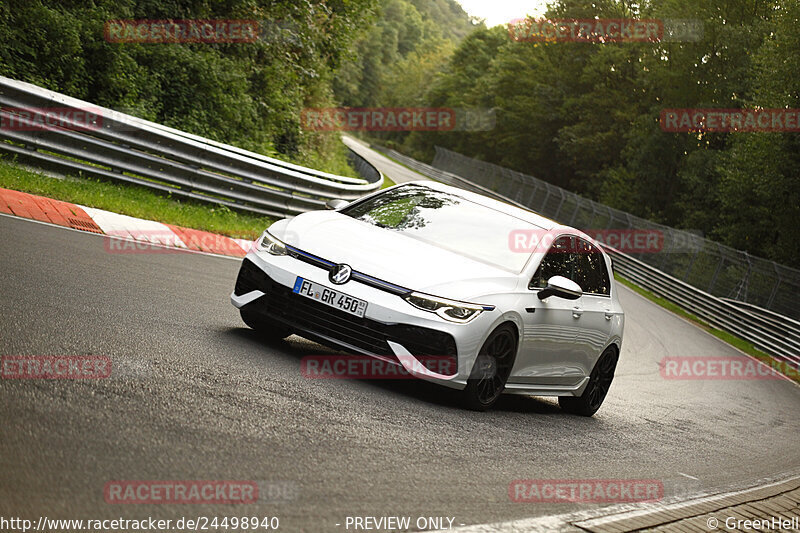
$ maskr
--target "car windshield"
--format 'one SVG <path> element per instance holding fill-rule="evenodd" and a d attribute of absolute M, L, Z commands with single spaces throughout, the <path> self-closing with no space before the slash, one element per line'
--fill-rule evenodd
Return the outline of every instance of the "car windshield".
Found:
<path fill-rule="evenodd" d="M 519 218 L 452 194 L 420 185 L 414 184 L 395 188 L 343 209 L 341 213 L 376 226 L 403 233 L 408 236 L 487 264 L 518 274 L 526 264 L 529 254 L 516 251 L 509 246 L 509 237 L 514 231 L 541 230 L 538 226 Z"/>

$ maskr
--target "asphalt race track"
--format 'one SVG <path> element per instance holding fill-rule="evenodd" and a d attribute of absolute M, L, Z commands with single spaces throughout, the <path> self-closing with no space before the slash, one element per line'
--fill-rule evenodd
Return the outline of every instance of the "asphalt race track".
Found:
<path fill-rule="evenodd" d="M 109 253 L 104 245 L 107 238 L 0 215 L 0 355 L 106 355 L 113 363 L 111 378 L 96 380 L 0 380 L 0 515 L 33 518 L 174 518 L 184 516 L 278 516 L 281 531 L 344 531 L 344 517 L 359 515 L 451 516 L 457 526 L 589 509 L 589 505 L 511 503 L 508 486 L 514 479 L 662 479 L 667 498 L 746 484 L 800 470 L 800 387 L 786 380 L 734 381 L 665 380 L 659 373 L 659 361 L 666 356 L 745 356 L 700 329 L 622 287 L 621 299 L 626 312 L 626 329 L 617 377 L 603 408 L 591 419 L 562 414 L 554 400 L 507 396 L 493 412 L 477 413 L 459 409 L 455 393 L 417 380 L 390 381 L 316 380 L 301 376 L 301 357 L 331 351 L 297 337 L 269 345 L 244 326 L 229 299 L 240 261 L 193 253 L 165 253 L 160 247 L 137 254 Z M 252 480 L 292 487 L 284 502 L 262 501 L 246 505 L 117 505 L 105 503 L 103 488 L 108 480 Z"/>

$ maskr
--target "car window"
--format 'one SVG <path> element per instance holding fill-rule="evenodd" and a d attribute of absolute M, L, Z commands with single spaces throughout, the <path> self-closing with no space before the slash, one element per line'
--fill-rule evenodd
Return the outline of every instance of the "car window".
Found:
<path fill-rule="evenodd" d="M 580 286 L 580 283 L 576 278 L 576 255 L 574 252 L 574 238 L 570 236 L 562 236 L 555 241 L 543 259 L 532 279 L 529 288 L 545 288 L 549 279 L 554 276 L 562 276 L 577 282 Z"/>
<path fill-rule="evenodd" d="M 515 273 L 523 271 L 531 252 L 521 253 L 509 246 L 509 236 L 515 232 L 530 232 L 534 234 L 542 232 L 542 228 L 514 216 L 450 193 L 415 184 L 408 184 L 384 192 L 341 209 L 340 213 L 388 230 L 397 232 L 472 259 Z"/>
<path fill-rule="evenodd" d="M 575 264 L 576 270 L 574 279 L 581 287 L 584 293 L 591 294 L 606 295 L 610 295 L 610 283 L 608 273 L 602 253 L 599 249 L 587 241 L 581 239 L 577 239 Z"/>

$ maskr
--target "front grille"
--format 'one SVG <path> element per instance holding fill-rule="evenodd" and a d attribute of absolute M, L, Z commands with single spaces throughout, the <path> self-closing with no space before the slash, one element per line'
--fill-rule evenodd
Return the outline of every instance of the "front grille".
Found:
<path fill-rule="evenodd" d="M 258 268 L 251 260 L 244 259 L 241 266 L 236 282 L 234 290 L 235 295 L 240 296 L 254 290 L 264 290 L 272 281 L 262 269 Z"/>
<path fill-rule="evenodd" d="M 454 373 L 457 360 L 457 349 L 454 338 L 449 333 L 427 328 L 404 324 L 386 324 L 366 318 L 361 318 L 293 293 L 291 289 L 275 282 L 253 263 L 245 258 L 237 280 L 235 292 L 238 296 L 254 290 L 262 290 L 266 295 L 247 305 L 255 310 L 303 331 L 323 336 L 373 354 L 394 358 L 393 352 L 389 346 L 387 340 L 403 345 L 413 356 L 452 356 Z M 323 338 L 315 338 L 323 343 L 328 341 Z"/>
<path fill-rule="evenodd" d="M 266 304 L 267 313 L 306 330 L 324 335 L 377 355 L 387 355 L 392 353 L 384 337 L 374 325 L 379 324 L 367 318 L 360 318 L 296 294 L 286 287 L 274 282 L 262 304 Z"/>

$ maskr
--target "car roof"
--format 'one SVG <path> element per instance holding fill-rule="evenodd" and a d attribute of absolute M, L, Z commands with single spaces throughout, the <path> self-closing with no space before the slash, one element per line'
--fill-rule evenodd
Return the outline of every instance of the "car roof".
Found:
<path fill-rule="evenodd" d="M 433 181 L 413 181 L 401 185 L 414 185 L 423 186 L 440 191 L 449 193 L 461 197 L 478 204 L 507 214 L 523 220 L 548 231 L 555 229 L 559 229 L 570 230 L 570 232 L 577 232 L 573 228 L 559 224 L 557 222 L 526 209 L 476 193 L 467 190 Z"/>

